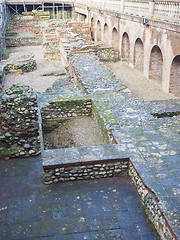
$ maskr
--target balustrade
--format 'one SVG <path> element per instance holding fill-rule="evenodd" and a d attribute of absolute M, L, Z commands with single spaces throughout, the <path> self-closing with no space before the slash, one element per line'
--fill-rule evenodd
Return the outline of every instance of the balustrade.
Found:
<path fill-rule="evenodd" d="M 110 10 L 115 11 L 121 13 L 137 16 L 145 17 L 150 18 L 157 18 L 157 19 L 173 21 L 178 22 L 180 21 L 180 0 L 174 0 L 176 1 L 168 0 L 116 0 L 87 0 L 85 3 L 84 0 L 74 0 L 75 4 L 76 3 L 84 4 L 90 7 L 94 7 L 102 9 Z"/>
<path fill-rule="evenodd" d="M 158 2 L 155 2 L 154 10 L 154 14 L 152 15 L 156 18 L 158 18 L 162 19 L 162 18 L 166 20 L 175 20 L 179 21 L 180 19 L 180 2 L 174 2 L 170 1 L 172 2 L 156 1 Z"/>
<path fill-rule="evenodd" d="M 131 15 L 147 17 L 148 16 L 149 2 L 147 0 L 143 1 L 136 1 L 130 0 L 132 1 L 125 1 L 124 12 L 125 14 L 129 14 Z"/>

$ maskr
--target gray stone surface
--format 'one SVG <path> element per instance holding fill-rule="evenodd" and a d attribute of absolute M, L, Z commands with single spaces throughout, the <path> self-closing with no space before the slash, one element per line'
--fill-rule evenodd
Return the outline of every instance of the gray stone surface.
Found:
<path fill-rule="evenodd" d="M 0 179 L 1 183 L 0 194 L 0 238 L 4 240 L 29 239 L 41 239 L 45 240 L 50 239 L 56 240 L 95 239 L 120 239 L 125 240 L 129 239 L 148 240 L 154 240 L 159 238 L 151 223 L 148 219 L 136 190 L 128 178 L 117 178 L 72 182 L 49 185 L 44 185 L 42 181 L 42 163 L 40 157 L 30 158 L 26 159 L 20 158 L 7 161 L 0 160 Z M 9 190 L 11 185 L 11 191 Z"/>

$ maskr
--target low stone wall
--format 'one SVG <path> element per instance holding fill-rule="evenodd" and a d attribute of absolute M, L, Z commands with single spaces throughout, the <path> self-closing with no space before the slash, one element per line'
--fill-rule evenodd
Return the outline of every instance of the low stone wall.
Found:
<path fill-rule="evenodd" d="M 129 162 L 126 160 L 117 160 L 107 161 L 103 161 L 86 163 L 80 163 L 83 165 L 78 165 L 72 166 L 72 164 L 68 166 L 59 165 L 54 168 L 53 167 L 49 169 L 45 169 L 44 178 L 44 183 L 47 184 L 68 181 L 82 180 L 97 179 L 104 178 L 116 176 L 116 177 L 128 175 L 128 168 Z"/>
<path fill-rule="evenodd" d="M 82 116 L 90 116 L 92 113 L 92 101 L 90 100 L 70 100 L 72 101 L 53 102 L 41 108 L 41 114 L 42 122 L 46 121 L 50 119 L 55 119 L 64 118 Z"/>
<path fill-rule="evenodd" d="M 158 200 L 153 192 L 146 186 L 137 172 L 130 160 L 129 167 L 129 176 L 131 177 L 132 181 L 136 187 L 137 191 L 141 198 L 143 205 L 144 205 L 149 218 L 154 225 L 161 237 L 165 240 L 173 240 L 177 239 L 172 232 L 168 223 L 158 203 Z"/>
<path fill-rule="evenodd" d="M 49 33 L 48 34 L 45 30 L 43 33 L 43 46 L 44 54 L 44 58 L 49 59 L 60 59 L 61 57 L 60 55 L 59 42 L 57 38 L 57 36 L 54 28 L 52 29 L 53 31 Z"/>
<path fill-rule="evenodd" d="M 39 33 L 41 28 L 36 24 L 36 25 L 32 25 L 32 26 L 30 25 L 16 26 L 7 30 L 6 34 L 6 38 L 8 36 L 14 35 L 18 33 L 25 32 L 32 32 L 37 34 L 38 33 Z"/>
<path fill-rule="evenodd" d="M 37 67 L 36 62 L 32 53 L 25 54 L 21 53 L 12 53 L 9 58 L 7 62 L 6 67 L 5 66 L 6 73 L 15 73 L 13 72 L 19 73 L 30 72 L 36 70 Z"/>
<path fill-rule="evenodd" d="M 34 26 L 38 25 L 39 21 L 39 20 L 37 17 L 36 19 L 30 16 L 29 19 L 21 19 L 23 18 L 19 19 L 13 19 L 12 21 L 8 21 L 7 24 L 7 28 L 9 29 L 13 29 L 15 27 L 29 26 L 33 26 L 34 24 Z"/>
<path fill-rule="evenodd" d="M 113 48 L 108 48 L 109 47 L 105 48 L 102 48 L 98 49 L 97 54 L 97 55 L 101 61 L 115 61 L 115 53 Z"/>
<path fill-rule="evenodd" d="M 27 86 L 14 85 L 2 94 L 2 104 L 0 110 L 0 157 L 5 158 L 23 156 L 29 156 L 36 155 L 40 153 L 39 129 L 38 116 L 38 111 L 36 97 L 32 89 Z"/>
<path fill-rule="evenodd" d="M 15 47 L 22 46 L 37 45 L 41 45 L 43 41 L 42 37 L 40 36 L 36 37 L 16 37 L 18 38 L 12 37 L 7 37 L 6 40 L 6 47 Z"/>

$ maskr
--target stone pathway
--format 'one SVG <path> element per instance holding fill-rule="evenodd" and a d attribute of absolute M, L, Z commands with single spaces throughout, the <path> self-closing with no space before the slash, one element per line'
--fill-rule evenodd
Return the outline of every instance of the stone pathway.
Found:
<path fill-rule="evenodd" d="M 180 231 L 179 225 L 180 221 L 180 213 L 179 188 L 180 184 L 179 175 L 180 145 L 180 136 L 179 132 L 180 126 L 180 119 L 179 115 L 180 107 L 180 100 L 173 100 L 146 102 L 140 101 L 136 98 L 133 95 L 125 85 L 119 80 L 105 67 L 100 62 L 94 54 L 77 54 L 71 57 L 70 61 L 74 68 L 79 80 L 88 93 L 91 94 L 97 109 L 104 121 L 107 127 L 112 133 L 118 144 L 120 144 L 125 155 L 131 159 L 136 168 L 146 185 L 155 192 L 158 198 L 168 220 L 175 232 L 179 235 Z M 152 115 L 164 116 L 164 118 L 157 118 Z M 167 117 L 168 114 L 174 117 Z"/>
<path fill-rule="evenodd" d="M 0 179 L 1 183 L 0 194 L 0 238 L 4 240 L 27 239 L 52 240 L 98 239 L 102 239 L 106 240 L 110 239 L 133 240 L 154 240 L 159 238 L 151 223 L 147 218 L 146 214 L 136 190 L 128 178 L 115 178 L 100 180 L 93 180 L 56 184 L 47 186 L 43 184 L 42 177 L 42 164 L 40 156 L 26 159 L 12 159 L 8 161 L 0 161 Z M 11 185 L 11 191 L 8 190 Z"/>

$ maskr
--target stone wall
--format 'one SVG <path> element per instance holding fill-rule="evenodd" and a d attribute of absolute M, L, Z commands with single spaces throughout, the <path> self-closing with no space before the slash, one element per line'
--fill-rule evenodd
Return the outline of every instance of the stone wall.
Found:
<path fill-rule="evenodd" d="M 21 18 L 17 20 L 9 21 L 7 26 L 6 41 L 6 46 L 8 47 L 17 46 L 36 45 L 41 45 L 43 40 L 42 41 L 41 28 L 39 25 L 39 24 L 41 21 L 41 19 L 34 19 L 32 16 L 32 19 L 25 19 Z M 22 32 L 25 32 L 25 35 L 23 36 Z"/>
<path fill-rule="evenodd" d="M 27 86 L 14 85 L 10 88 L 2 93 L 2 105 L 0 109 L 0 157 L 3 158 L 15 157 L 24 156 L 29 156 L 36 155 L 40 153 L 39 129 L 38 116 L 38 111 L 36 97 L 32 89 Z"/>
<path fill-rule="evenodd" d="M 7 37 L 6 40 L 6 46 L 9 47 L 13 47 L 17 46 L 15 47 L 21 46 L 36 45 L 41 45 L 43 40 L 42 41 L 42 37 L 38 36 L 37 37 L 35 36 L 31 37 Z"/>
<path fill-rule="evenodd" d="M 162 211 L 162 207 L 161 209 L 159 205 L 158 201 L 159 202 L 154 193 L 146 186 L 137 172 L 130 160 L 129 165 L 129 176 L 131 177 L 132 181 L 136 187 L 137 191 L 141 198 L 143 205 L 144 205 L 149 218 L 154 225 L 163 240 L 169 240 L 176 239 L 176 238 L 171 230 L 170 226 L 167 221 L 163 212 Z"/>
<path fill-rule="evenodd" d="M 128 168 L 129 162 L 125 160 L 114 160 L 110 161 L 103 161 L 87 163 L 81 163 L 81 165 L 75 164 L 75 166 L 69 165 L 71 166 L 65 166 L 61 165 L 44 170 L 45 171 L 44 176 L 44 183 L 47 184 L 68 181 L 82 180 L 97 179 L 104 178 L 116 176 L 116 177 L 121 176 L 127 176 L 128 174 Z"/>
<path fill-rule="evenodd" d="M 110 48 L 106 47 L 105 48 L 101 48 L 98 50 L 97 51 L 97 55 L 101 61 L 109 61 L 107 62 L 111 61 L 115 61 L 115 54 L 114 49 L 109 47 Z"/>
<path fill-rule="evenodd" d="M 49 120 L 64 118 L 74 117 L 81 116 L 90 116 L 92 113 L 92 101 L 90 100 L 73 100 L 71 101 L 53 102 L 41 108 L 41 114 L 42 122 Z"/>
<path fill-rule="evenodd" d="M 36 19 L 33 18 L 29 19 L 13 19 L 12 21 L 8 21 L 7 26 L 7 28 L 12 30 L 14 28 L 21 27 L 25 26 L 23 27 L 32 26 L 37 26 L 39 22 L 39 19 Z"/>
<path fill-rule="evenodd" d="M 34 58 L 34 55 L 31 53 L 26 54 L 22 53 L 12 53 L 8 59 L 5 69 L 6 71 L 6 73 L 19 73 L 21 74 L 26 72 L 30 72 L 36 70 L 37 68 L 36 62 Z"/>

